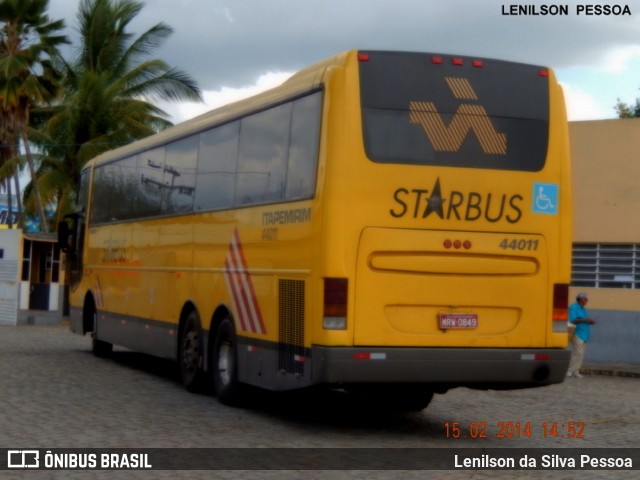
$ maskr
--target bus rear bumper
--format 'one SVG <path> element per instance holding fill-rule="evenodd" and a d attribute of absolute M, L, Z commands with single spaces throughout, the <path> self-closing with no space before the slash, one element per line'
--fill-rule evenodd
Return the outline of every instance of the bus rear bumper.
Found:
<path fill-rule="evenodd" d="M 504 389 L 521 388 L 559 383 L 565 379 L 569 364 L 570 351 L 565 349 L 432 348 L 377 348 L 331 347 L 313 346 L 312 350 L 314 383 L 321 384 L 377 383 L 415 383 L 438 384 L 451 388 L 457 386 Z"/>

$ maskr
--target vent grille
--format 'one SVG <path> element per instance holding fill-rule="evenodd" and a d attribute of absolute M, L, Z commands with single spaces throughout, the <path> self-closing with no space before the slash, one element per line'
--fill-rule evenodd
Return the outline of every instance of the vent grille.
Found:
<path fill-rule="evenodd" d="M 304 342 L 304 320 L 305 300 L 304 295 L 305 285 L 304 281 L 296 280 L 279 280 L 279 330 L 278 363 L 279 371 L 304 376 L 305 359 Z"/>
<path fill-rule="evenodd" d="M 578 287 L 613 288 L 640 289 L 640 244 L 573 244 L 572 278 L 571 285 Z"/>

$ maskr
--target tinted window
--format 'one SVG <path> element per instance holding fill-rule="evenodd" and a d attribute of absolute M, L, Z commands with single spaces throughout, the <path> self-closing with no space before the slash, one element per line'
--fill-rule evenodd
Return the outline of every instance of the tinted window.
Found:
<path fill-rule="evenodd" d="M 87 209 L 88 203 L 88 199 L 90 180 L 90 170 L 86 169 L 81 173 L 80 182 L 77 199 L 77 209 L 83 211 Z"/>
<path fill-rule="evenodd" d="M 144 152 L 137 156 L 137 173 L 140 183 L 139 192 L 133 204 L 133 209 L 136 216 L 151 216 L 160 214 L 161 208 L 161 203 L 164 187 L 164 173 L 165 147 L 161 147 Z"/>
<path fill-rule="evenodd" d="M 166 214 L 192 212 L 196 183 L 196 168 L 198 160 L 199 137 L 195 135 L 170 144 L 166 148 L 166 157 L 163 172 L 163 185 L 161 211 Z"/>
<path fill-rule="evenodd" d="M 289 140 L 289 135 L 292 105 L 288 103 L 242 119 L 241 124 L 240 144 L 236 182 L 235 205 L 243 205 L 276 201 L 284 198 Z"/>
<path fill-rule="evenodd" d="M 109 215 L 110 197 L 109 199 L 110 192 L 114 185 L 110 178 L 110 174 L 106 167 L 109 165 L 96 169 L 94 176 L 94 181 L 92 199 L 91 222 L 96 223 L 108 222 L 110 217 Z"/>
<path fill-rule="evenodd" d="M 320 116 L 322 98 L 321 93 L 314 94 L 294 101 L 293 108 L 288 160 L 287 179 L 285 195 L 287 199 L 298 199 L 309 198 L 314 195 L 321 115 Z"/>
<path fill-rule="evenodd" d="M 231 208 L 239 206 L 311 198 L 315 190 L 322 107 L 322 93 L 318 92 L 191 136 L 96 168 L 92 210 L 92 223 L 102 223 L 155 216 Z"/>
<path fill-rule="evenodd" d="M 137 167 L 135 158 L 127 158 L 106 166 L 107 170 L 111 173 L 111 177 L 114 184 L 110 196 L 110 221 L 122 220 L 132 218 L 133 212 L 131 206 L 135 203 L 139 190 L 140 185 L 137 175 Z"/>
<path fill-rule="evenodd" d="M 138 190 L 135 177 L 136 169 L 135 160 L 127 159 L 104 165 L 96 169 L 93 194 L 92 213 L 91 222 L 109 222 L 123 220 L 131 217 L 131 205 L 134 201 Z"/>
<path fill-rule="evenodd" d="M 365 149 L 369 158 L 375 162 L 514 170 L 537 171 L 543 168 L 547 153 L 549 105 L 548 78 L 539 75 L 540 67 L 490 60 L 474 65 L 472 58 L 460 57 L 461 65 L 453 65 L 451 57 L 440 57 L 443 63 L 433 63 L 431 54 L 370 52 L 370 61 L 360 63 L 361 101 Z"/>
<path fill-rule="evenodd" d="M 220 209 L 232 207 L 234 198 L 240 122 L 233 122 L 199 134 L 199 149 L 196 186 L 195 211 Z"/>

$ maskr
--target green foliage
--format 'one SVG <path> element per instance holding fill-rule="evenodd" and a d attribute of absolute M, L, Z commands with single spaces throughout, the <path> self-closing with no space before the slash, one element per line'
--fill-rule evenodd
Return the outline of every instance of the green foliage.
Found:
<path fill-rule="evenodd" d="M 5 164 L 18 153 L 16 148 L 20 140 L 23 142 L 32 179 L 36 180 L 36 171 L 30 148 L 27 132 L 29 124 L 30 112 L 34 105 L 43 105 L 58 96 L 60 75 L 53 67 L 51 60 L 58 56 L 58 47 L 66 42 L 66 37 L 57 33 L 65 26 L 62 20 L 51 21 L 47 15 L 48 0 L 1 0 L 0 5 L 0 140 L 6 149 L 2 156 L 2 160 Z M 41 195 L 36 181 L 33 190 L 33 195 L 43 230 L 48 231 Z"/>
<path fill-rule="evenodd" d="M 150 135 L 171 125 L 167 114 L 152 103 L 153 98 L 176 100 L 201 101 L 201 93 L 195 81 L 185 73 L 169 66 L 163 61 L 149 58 L 172 33 L 172 29 L 163 23 L 159 23 L 137 37 L 128 32 L 127 27 L 144 6 L 133 0 L 82 0 L 77 15 L 77 28 L 81 38 L 81 42 L 71 60 L 55 56 L 47 67 L 51 70 L 47 75 L 53 79 L 60 79 L 56 98 L 43 96 L 37 100 L 39 108 L 33 110 L 29 136 L 39 148 L 39 168 L 37 175 L 41 197 L 58 208 L 58 218 L 74 209 L 71 199 L 83 166 L 94 157 L 104 152 Z M 46 4 L 46 0 L 0 0 L 0 4 L 7 2 L 38 2 Z"/>
<path fill-rule="evenodd" d="M 617 103 L 614 107 L 619 118 L 623 119 L 628 118 L 636 118 L 640 117 L 640 98 L 637 98 L 635 104 L 636 105 L 630 105 L 623 102 L 618 98 Z"/>

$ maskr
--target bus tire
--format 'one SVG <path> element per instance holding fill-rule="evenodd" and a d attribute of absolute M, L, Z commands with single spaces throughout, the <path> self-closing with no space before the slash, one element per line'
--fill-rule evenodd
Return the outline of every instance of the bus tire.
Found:
<path fill-rule="evenodd" d="M 226 405 L 233 405 L 238 404 L 240 388 L 238 377 L 237 343 L 235 331 L 231 318 L 228 315 L 219 325 L 216 333 L 211 364 L 211 372 L 216 395 L 219 401 Z"/>
<path fill-rule="evenodd" d="M 97 337 L 98 332 L 97 319 L 97 312 L 94 306 L 91 304 L 89 313 L 92 317 L 93 329 L 91 334 L 92 340 L 92 351 L 95 356 L 100 357 L 107 357 L 111 356 L 113 350 L 113 346 L 111 343 L 100 340 Z"/>
<path fill-rule="evenodd" d="M 182 326 L 180 338 L 178 359 L 180 371 L 180 376 L 183 384 L 188 391 L 196 393 L 204 391 L 207 385 L 207 380 L 206 375 L 202 368 L 203 362 L 203 335 L 200 325 L 197 313 L 194 311 L 190 312 Z"/>

